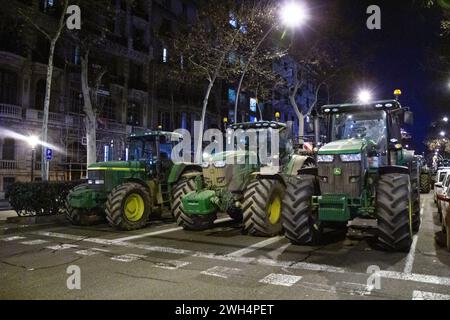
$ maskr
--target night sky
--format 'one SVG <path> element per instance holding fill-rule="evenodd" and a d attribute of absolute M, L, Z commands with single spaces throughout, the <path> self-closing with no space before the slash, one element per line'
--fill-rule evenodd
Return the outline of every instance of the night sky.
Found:
<path fill-rule="evenodd" d="M 448 80 L 443 84 L 443 70 L 433 70 L 430 65 L 429 60 L 434 58 L 443 40 L 439 37 L 440 31 L 441 11 L 437 9 L 427 9 L 422 6 L 422 1 L 404 0 L 377 1 L 353 0 L 324 0 L 321 5 L 326 6 L 333 2 L 335 13 L 343 25 L 342 29 L 350 30 L 350 36 L 343 40 L 345 44 L 351 51 L 351 56 L 355 61 L 355 67 L 359 70 L 353 70 L 357 75 L 349 81 L 348 77 L 343 79 L 344 85 L 339 99 L 353 100 L 358 88 L 365 87 L 372 89 L 375 99 L 393 99 L 393 91 L 397 88 L 401 89 L 403 93 L 400 99 L 402 105 L 410 108 L 415 113 L 415 125 L 410 130 L 417 142 L 416 146 L 420 152 L 425 151 L 425 147 L 421 142 L 425 140 L 428 126 L 431 120 L 446 109 L 442 104 L 445 100 L 444 95 L 450 95 L 450 91 L 446 91 Z M 381 8 L 382 20 L 382 30 L 369 30 L 366 26 L 366 21 L 369 16 L 366 12 L 368 5 L 377 5 Z M 328 20 L 319 6 L 311 7 L 312 15 L 317 14 L 319 19 Z M 344 101 L 332 101 L 338 103 Z"/>

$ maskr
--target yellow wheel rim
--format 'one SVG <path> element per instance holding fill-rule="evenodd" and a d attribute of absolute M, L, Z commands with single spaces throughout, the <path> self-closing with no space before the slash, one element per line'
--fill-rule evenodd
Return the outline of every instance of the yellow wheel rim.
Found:
<path fill-rule="evenodd" d="M 275 196 L 277 197 L 274 197 L 269 206 L 268 210 L 268 214 L 269 222 L 273 225 L 277 224 L 279 222 L 281 214 L 281 200 L 279 196 Z"/>
<path fill-rule="evenodd" d="M 125 203 L 124 208 L 125 215 L 128 220 L 132 222 L 136 222 L 140 220 L 142 218 L 145 208 L 144 201 L 142 197 L 138 194 L 134 193 L 129 195 L 126 199 Z"/>

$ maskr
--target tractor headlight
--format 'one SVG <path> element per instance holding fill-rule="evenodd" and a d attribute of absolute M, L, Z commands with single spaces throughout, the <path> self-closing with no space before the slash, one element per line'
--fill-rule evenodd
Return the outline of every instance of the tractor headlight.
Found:
<path fill-rule="evenodd" d="M 209 167 L 209 162 L 203 162 L 201 166 L 203 166 L 201 167 L 205 169 Z"/>
<path fill-rule="evenodd" d="M 332 155 L 318 155 L 317 157 L 317 161 L 320 162 L 324 162 L 329 163 L 334 161 L 334 156 Z"/>
<path fill-rule="evenodd" d="M 224 168 L 226 164 L 225 161 L 221 160 L 220 161 L 216 161 L 214 162 L 214 166 L 217 168 Z"/>
<path fill-rule="evenodd" d="M 104 184 L 104 180 L 95 180 L 95 184 L 97 185 L 101 185 Z"/>
<path fill-rule="evenodd" d="M 90 185 L 94 184 L 94 180 L 88 180 L 88 184 Z"/>
<path fill-rule="evenodd" d="M 345 154 L 340 156 L 342 162 L 357 162 L 361 161 L 361 154 Z"/>

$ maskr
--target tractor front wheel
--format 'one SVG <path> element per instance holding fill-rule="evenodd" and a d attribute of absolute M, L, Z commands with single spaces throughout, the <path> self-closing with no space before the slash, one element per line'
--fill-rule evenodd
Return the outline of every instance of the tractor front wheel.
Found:
<path fill-rule="evenodd" d="M 182 227 L 186 230 L 193 230 L 197 231 L 206 229 L 212 226 L 216 218 L 216 214 L 204 215 L 189 215 L 184 212 L 182 204 L 182 200 L 187 194 L 196 190 L 195 180 L 196 178 L 195 176 L 183 175 L 173 189 L 173 199 L 171 208 L 173 216 L 176 220 L 177 224 Z"/>
<path fill-rule="evenodd" d="M 420 192 L 426 194 L 428 194 L 431 190 L 431 178 L 429 174 L 421 174 L 420 177 Z"/>
<path fill-rule="evenodd" d="M 89 226 L 97 224 L 103 222 L 105 218 L 104 213 L 101 212 L 100 209 L 94 209 L 90 210 L 70 207 L 66 202 L 66 209 L 65 214 L 67 219 L 72 225 L 81 226 Z"/>
<path fill-rule="evenodd" d="M 151 201 L 149 193 L 145 187 L 136 183 L 125 183 L 114 188 L 108 196 L 106 204 L 106 217 L 110 225 L 121 230 L 135 230 L 143 228 L 147 225 L 151 210 Z"/>
<path fill-rule="evenodd" d="M 378 240 L 381 246 L 387 250 L 394 251 L 408 251 L 412 242 L 412 223 L 413 209 L 411 185 L 409 175 L 401 174 L 387 174 L 381 176 L 378 185 L 376 205 L 378 220 Z"/>
<path fill-rule="evenodd" d="M 292 243 L 300 245 L 311 244 L 317 241 L 320 232 L 316 222 L 318 218 L 313 215 L 312 204 L 311 200 L 315 193 L 315 176 L 301 176 L 299 177 L 292 177 L 287 181 L 286 194 L 284 198 L 282 211 L 283 225 L 285 231 L 285 235 Z"/>
<path fill-rule="evenodd" d="M 270 179 L 257 179 L 249 184 L 244 194 L 243 209 L 243 213 L 244 231 L 248 232 L 250 235 L 259 236 L 272 236 L 280 234 L 282 230 L 281 208 L 285 190 L 283 186 L 278 180 Z"/>

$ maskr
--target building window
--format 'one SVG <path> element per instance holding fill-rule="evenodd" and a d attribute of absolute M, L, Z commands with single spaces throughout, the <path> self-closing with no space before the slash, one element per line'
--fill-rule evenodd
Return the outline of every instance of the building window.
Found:
<path fill-rule="evenodd" d="M 5 138 L 3 142 L 2 155 L 2 160 L 15 160 L 15 140 L 11 138 Z"/>
<path fill-rule="evenodd" d="M 0 103 L 11 104 L 17 104 L 17 75 L 16 73 L 3 70 L 0 70 Z"/>
<path fill-rule="evenodd" d="M 44 80 L 39 80 L 36 85 L 35 100 L 35 109 L 40 110 L 44 110 L 45 93 L 46 89 L 46 81 Z"/>
<path fill-rule="evenodd" d="M 161 112 L 160 110 L 158 118 L 159 120 L 158 126 L 159 125 L 161 125 L 164 131 L 165 130 L 171 130 L 171 120 L 170 113 L 168 112 Z"/>
<path fill-rule="evenodd" d="M 73 50 L 73 64 L 78 65 L 79 65 L 80 59 L 80 54 L 79 47 L 77 46 L 75 46 Z"/>
<path fill-rule="evenodd" d="M 7 191 L 10 185 L 11 186 L 15 181 L 15 177 L 4 177 L 3 180 L 3 191 Z"/>
<path fill-rule="evenodd" d="M 140 126 L 141 124 L 141 109 L 139 104 L 133 102 L 129 104 L 127 110 L 127 124 L 133 126 Z"/>
<path fill-rule="evenodd" d="M 231 88 L 229 88 L 228 91 L 228 100 L 230 103 L 234 103 L 236 100 L 236 90 L 235 90 Z"/>

